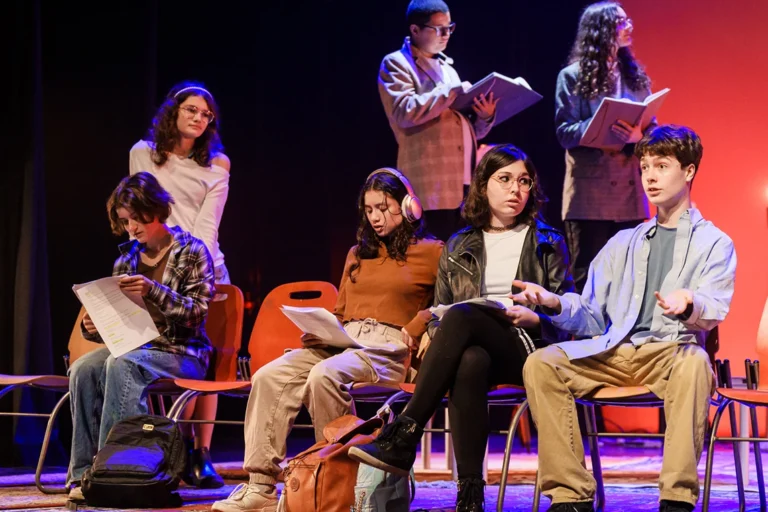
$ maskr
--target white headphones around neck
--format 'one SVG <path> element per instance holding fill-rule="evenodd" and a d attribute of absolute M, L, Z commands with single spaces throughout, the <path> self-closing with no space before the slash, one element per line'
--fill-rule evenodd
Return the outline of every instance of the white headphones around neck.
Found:
<path fill-rule="evenodd" d="M 389 174 L 397 177 L 407 190 L 407 194 L 403 199 L 401 203 L 401 211 L 407 220 L 412 223 L 420 220 L 423 214 L 423 208 L 410 183 L 406 177 L 400 172 L 393 168 L 386 167 L 375 170 L 366 178 L 366 182 L 372 177 L 378 174 Z"/>

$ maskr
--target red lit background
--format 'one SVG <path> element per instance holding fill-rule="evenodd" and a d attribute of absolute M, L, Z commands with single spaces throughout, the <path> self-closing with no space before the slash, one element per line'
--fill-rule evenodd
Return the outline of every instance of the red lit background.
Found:
<path fill-rule="evenodd" d="M 696 130 L 705 146 L 700 172 L 693 184 L 693 200 L 706 218 L 711 220 L 734 240 L 738 258 L 736 290 L 729 317 L 720 330 L 720 359 L 731 359 L 733 376 L 744 376 L 743 360 L 756 358 L 755 344 L 758 326 L 768 292 L 768 167 L 765 151 L 768 144 L 768 108 L 765 88 L 768 81 L 768 32 L 764 29 L 768 18 L 768 2 L 755 0 L 722 1 L 716 0 L 627 0 L 622 3 L 634 24 L 634 46 L 637 57 L 646 67 L 655 91 L 667 87 L 672 89 L 660 111 L 659 122 L 684 124 Z M 623 410 L 639 419 L 642 414 Z"/>

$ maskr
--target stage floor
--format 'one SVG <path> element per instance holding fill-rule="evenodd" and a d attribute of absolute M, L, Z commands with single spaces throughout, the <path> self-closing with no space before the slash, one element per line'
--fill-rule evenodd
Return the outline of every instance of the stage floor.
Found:
<path fill-rule="evenodd" d="M 609 442 L 602 445 L 601 452 L 606 484 L 606 511 L 658 511 L 656 481 L 661 464 L 661 450 L 657 447 L 629 447 Z M 65 495 L 42 495 L 34 486 L 34 476 L 29 469 L 6 470 L 0 470 L 0 510 L 65 510 Z M 450 473 L 446 471 L 443 453 L 435 452 L 433 456 L 434 471 L 424 472 L 417 461 L 417 491 L 411 510 L 453 510 L 455 498 L 455 484 L 450 481 Z M 531 509 L 536 462 L 535 454 L 522 451 L 513 454 L 504 506 L 505 511 L 527 511 Z M 718 512 L 738 511 L 732 450 L 725 446 L 718 448 L 715 454 L 715 468 L 711 510 Z M 227 496 L 237 484 L 243 481 L 245 474 L 240 468 L 241 462 L 216 463 L 217 468 L 226 479 L 227 485 L 222 489 L 210 491 L 181 486 L 180 491 L 185 504 L 180 510 L 209 510 L 213 501 Z M 495 442 L 489 460 L 489 485 L 486 490 L 486 511 L 495 510 L 501 461 Z M 747 511 L 760 510 L 753 464 L 747 494 Z M 56 485 L 62 484 L 65 477 L 64 468 L 53 468 L 44 475 L 44 482 Z M 703 483 L 704 455 L 699 468 Z M 543 498 L 541 510 L 546 510 L 549 501 Z M 78 510 L 107 510 L 86 507 Z"/>

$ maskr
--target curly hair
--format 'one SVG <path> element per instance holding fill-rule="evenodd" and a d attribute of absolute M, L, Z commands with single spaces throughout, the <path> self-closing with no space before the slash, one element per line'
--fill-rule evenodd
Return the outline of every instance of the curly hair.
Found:
<path fill-rule="evenodd" d="M 185 81 L 173 86 L 167 95 L 165 100 L 156 113 L 149 131 L 149 138 L 155 143 L 152 152 L 152 160 L 159 166 L 164 165 L 180 138 L 177 123 L 180 105 L 190 96 L 198 96 L 204 99 L 208 105 L 209 110 L 214 113 L 214 119 L 208 125 L 202 135 L 195 140 L 190 157 L 199 165 L 203 167 L 210 167 L 212 158 L 224 150 L 218 131 L 220 121 L 218 105 L 202 84 L 197 82 Z M 183 92 L 177 95 L 178 91 L 187 88 L 195 88 Z"/>
<path fill-rule="evenodd" d="M 490 223 L 491 213 L 487 195 L 487 185 L 492 175 L 499 170 L 521 160 L 533 182 L 528 201 L 516 219 L 516 224 L 523 223 L 531 225 L 540 217 L 540 210 L 547 201 L 537 178 L 537 170 L 528 155 L 514 145 L 508 144 L 502 144 L 494 147 L 485 154 L 479 163 L 473 176 L 467 198 L 462 206 L 462 216 L 469 225 L 477 229 L 482 229 L 488 227 Z"/>
<path fill-rule="evenodd" d="M 415 244 L 418 240 L 430 237 L 427 233 L 423 218 L 411 223 L 404 219 L 387 237 L 379 237 L 368 220 L 365 209 L 365 196 L 367 191 L 378 191 L 393 199 L 399 204 L 408 193 L 404 185 L 396 176 L 385 173 L 377 173 L 367 179 L 359 194 L 358 203 L 358 215 L 359 221 L 357 233 L 357 242 L 354 251 L 356 261 L 349 268 L 350 281 L 355 282 L 355 272 L 359 270 L 362 259 L 373 259 L 378 257 L 381 244 L 383 243 L 386 249 L 388 257 L 401 262 L 406 262 L 406 254 L 409 246 Z"/>
<path fill-rule="evenodd" d="M 576 37 L 569 58 L 569 64 L 579 62 L 579 72 L 574 92 L 589 100 L 614 92 L 617 84 L 613 73 L 609 66 L 609 59 L 616 51 L 616 64 L 625 83 L 631 90 L 642 90 L 650 87 L 650 80 L 643 69 L 637 61 L 629 47 L 617 48 L 617 29 L 621 20 L 618 10 L 621 6 L 618 2 L 606 1 L 589 5 L 582 13 Z"/>
<path fill-rule="evenodd" d="M 107 210 L 112 232 L 118 236 L 125 233 L 126 229 L 117 212 L 121 208 L 131 210 L 139 221 L 146 224 L 151 222 L 156 218 L 163 224 L 171 214 L 171 206 L 174 202 L 173 197 L 165 190 L 151 173 L 145 172 L 141 172 L 123 178 L 107 200 Z"/>

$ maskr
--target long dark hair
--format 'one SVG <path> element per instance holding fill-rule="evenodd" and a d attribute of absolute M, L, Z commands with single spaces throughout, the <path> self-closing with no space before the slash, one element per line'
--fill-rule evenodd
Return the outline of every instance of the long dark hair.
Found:
<path fill-rule="evenodd" d="M 589 100 L 614 92 L 616 85 L 615 78 L 609 67 L 609 59 L 617 45 L 617 29 L 620 19 L 618 10 L 621 6 L 618 2 L 606 1 L 589 5 L 582 13 L 579 23 L 578 31 L 569 58 L 569 64 L 579 62 L 579 72 L 574 92 Z M 619 72 L 627 86 L 633 90 L 643 90 L 650 87 L 650 81 L 629 47 L 618 48 L 616 60 Z"/>
<path fill-rule="evenodd" d="M 487 186 L 492 175 L 497 171 L 518 161 L 522 161 L 533 183 L 527 202 L 522 211 L 516 218 L 516 224 L 525 223 L 531 225 L 539 218 L 541 208 L 547 200 L 540 186 L 536 168 L 528 155 L 514 145 L 505 144 L 494 147 L 485 154 L 479 163 L 472 179 L 468 195 L 462 207 L 462 215 L 469 225 L 480 230 L 490 224 L 491 211 L 487 196 Z"/>
<path fill-rule="evenodd" d="M 149 131 L 149 138 L 155 143 L 152 152 L 152 160 L 159 166 L 164 165 L 168 159 L 169 153 L 173 151 L 180 137 L 177 126 L 179 107 L 189 96 L 198 96 L 204 99 L 208 105 L 209 110 L 214 113 L 214 119 L 208 125 L 202 135 L 195 140 L 190 157 L 199 165 L 203 167 L 209 167 L 213 158 L 224 149 L 219 136 L 218 129 L 220 125 L 219 108 L 212 95 L 198 82 L 185 81 L 173 86 L 167 95 L 165 100 L 156 113 Z M 192 88 L 177 95 L 177 92 L 186 88 Z"/>
<path fill-rule="evenodd" d="M 411 223 L 405 219 L 386 237 L 382 238 L 378 236 L 368 220 L 365 209 L 365 194 L 369 191 L 379 191 L 392 198 L 400 205 L 407 194 L 407 190 L 401 181 L 393 175 L 385 173 L 377 173 L 367 179 L 359 194 L 358 203 L 358 215 L 359 221 L 357 233 L 357 244 L 354 251 L 356 260 L 349 268 L 350 281 L 355 282 L 355 273 L 359 268 L 362 259 L 373 259 L 378 257 L 381 243 L 385 246 L 388 256 L 397 261 L 405 262 L 408 247 L 419 240 L 429 236 L 426 231 L 423 219 Z"/>

